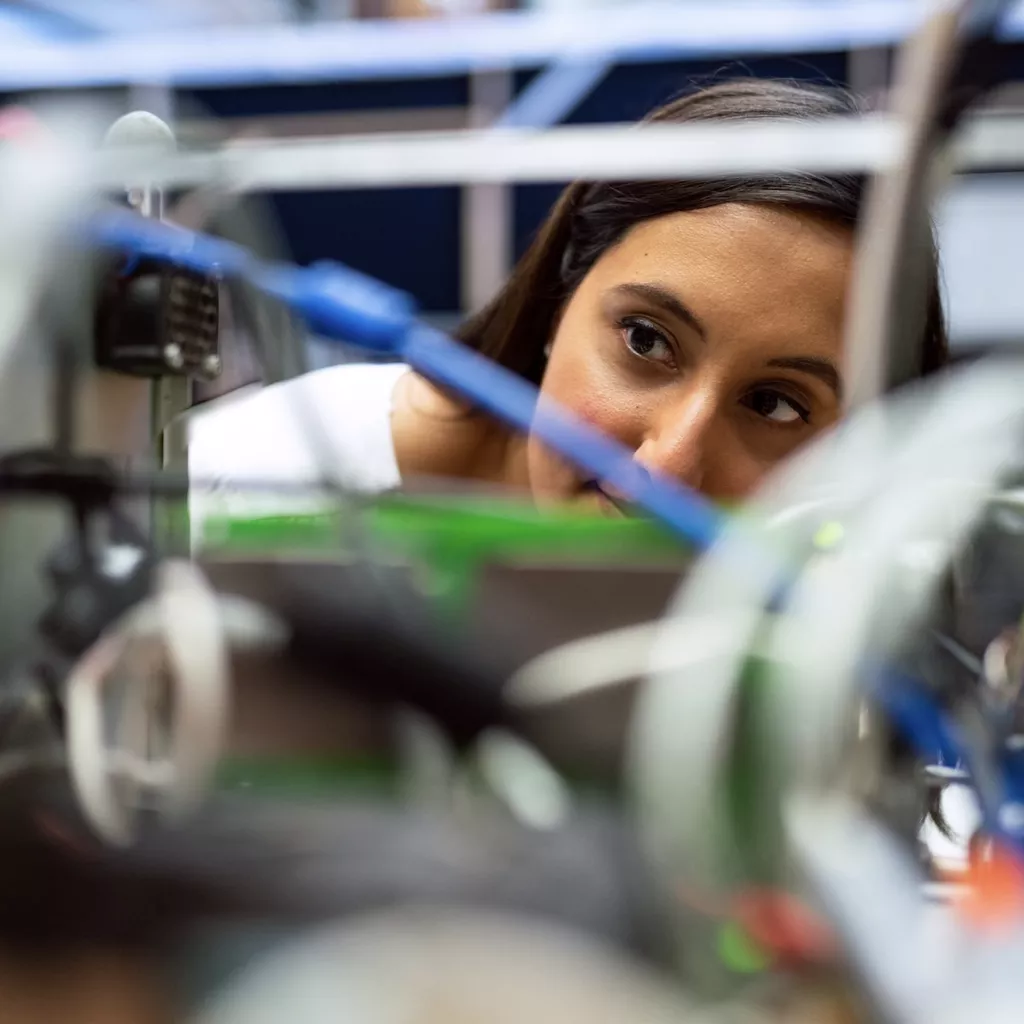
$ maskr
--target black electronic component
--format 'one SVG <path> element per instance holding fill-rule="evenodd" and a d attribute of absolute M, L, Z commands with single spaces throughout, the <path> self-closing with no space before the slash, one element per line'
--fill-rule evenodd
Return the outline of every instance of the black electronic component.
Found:
<path fill-rule="evenodd" d="M 220 334 L 220 280 L 187 269 L 141 260 L 104 278 L 98 298 L 95 319 L 95 360 L 98 367 L 137 377 L 186 377 L 206 381 L 216 378 L 221 373 Z"/>

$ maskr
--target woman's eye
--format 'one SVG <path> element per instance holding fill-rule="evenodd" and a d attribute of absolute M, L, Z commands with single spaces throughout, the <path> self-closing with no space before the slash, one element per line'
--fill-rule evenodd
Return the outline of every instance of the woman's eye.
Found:
<path fill-rule="evenodd" d="M 809 422 L 810 412 L 791 398 L 776 390 L 762 389 L 752 393 L 746 400 L 746 404 L 756 413 L 766 419 L 779 424 L 790 424 L 798 421 Z"/>
<path fill-rule="evenodd" d="M 620 325 L 626 345 L 634 354 L 642 358 L 674 365 L 674 358 L 671 344 L 661 330 L 646 320 L 632 318 L 621 321 Z"/>

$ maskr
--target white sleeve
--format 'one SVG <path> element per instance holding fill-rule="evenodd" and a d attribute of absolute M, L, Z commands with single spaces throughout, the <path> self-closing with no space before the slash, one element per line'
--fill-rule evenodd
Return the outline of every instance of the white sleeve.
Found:
<path fill-rule="evenodd" d="M 396 489 L 401 483 L 391 431 L 392 396 L 398 380 L 408 369 L 396 363 L 336 366 L 229 399 L 209 410 L 198 410 L 189 425 L 189 507 L 194 541 L 202 537 L 204 524 L 213 517 L 297 514 L 323 508 L 321 459 L 330 459 L 333 474 L 355 492 L 374 494 Z M 246 489 L 247 483 L 288 485 L 280 491 Z"/>

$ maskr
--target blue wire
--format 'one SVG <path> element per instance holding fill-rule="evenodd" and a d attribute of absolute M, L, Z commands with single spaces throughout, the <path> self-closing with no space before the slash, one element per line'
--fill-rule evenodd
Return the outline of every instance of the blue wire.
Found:
<path fill-rule="evenodd" d="M 923 759 L 939 758 L 939 763 L 964 765 L 971 780 L 978 780 L 977 766 L 968 746 L 961 742 L 956 726 L 935 702 L 925 688 L 914 679 L 890 669 L 877 675 L 873 693 L 890 718 L 904 734 Z M 999 759 L 992 774 L 997 790 L 993 794 L 988 787 L 973 786 L 981 810 L 983 827 L 988 834 L 999 839 L 1024 859 L 1024 836 L 1005 827 L 1001 817 L 1002 808 L 1015 801 L 1017 789 L 1006 759 Z"/>
<path fill-rule="evenodd" d="M 249 276 L 256 265 L 254 258 L 241 246 L 182 228 L 162 221 L 141 217 L 126 210 L 114 209 L 92 217 L 84 226 L 82 233 L 87 241 L 103 247 L 116 249 L 140 259 L 145 258 L 177 264 L 201 273 Z"/>
<path fill-rule="evenodd" d="M 111 211 L 92 219 L 87 235 L 94 243 L 123 250 L 136 256 L 176 263 L 197 271 L 244 277 L 303 316 L 312 331 L 326 338 L 397 356 L 428 378 L 454 390 L 474 404 L 522 432 L 531 432 L 549 447 L 620 493 L 628 500 L 655 517 L 701 551 L 718 538 L 726 519 L 708 500 L 672 480 L 653 476 L 636 462 L 631 451 L 548 401 L 539 402 L 537 389 L 517 375 L 416 320 L 414 303 L 407 295 L 337 264 L 318 264 L 306 269 L 291 265 L 261 263 L 238 245 L 121 211 Z"/>
<path fill-rule="evenodd" d="M 892 721 L 897 724 L 920 756 L 928 759 L 938 757 L 940 764 L 959 764 L 964 760 L 956 737 L 938 706 L 914 679 L 890 669 L 879 675 L 873 693 Z"/>

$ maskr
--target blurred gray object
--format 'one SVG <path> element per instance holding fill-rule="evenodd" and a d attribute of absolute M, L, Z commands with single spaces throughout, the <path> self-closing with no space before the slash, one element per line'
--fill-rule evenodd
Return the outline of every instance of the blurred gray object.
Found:
<path fill-rule="evenodd" d="M 937 219 L 951 337 L 954 349 L 968 349 L 1022 340 L 1022 325 L 1024 321 L 1024 290 L 1021 286 L 1020 268 L 1024 255 L 1024 174 L 971 175 L 960 180 L 938 208 Z"/>
<path fill-rule="evenodd" d="M 313 935 L 255 963 L 196 1019 L 196 1024 L 259 1024 L 279 1021 L 301 1007 L 302 1020 L 312 1024 L 356 1019 L 371 1024 L 439 1024 L 443 1021 L 534 1022 L 588 1021 L 592 1024 L 668 1024 L 709 1019 L 686 1004 L 669 983 L 599 945 L 567 932 L 493 914 L 462 914 L 443 910 L 381 915 Z"/>

